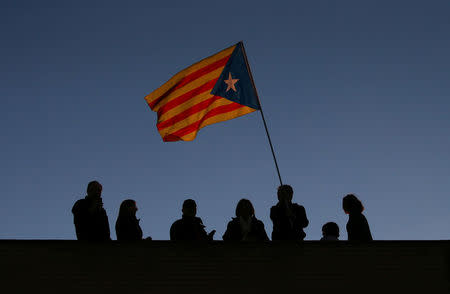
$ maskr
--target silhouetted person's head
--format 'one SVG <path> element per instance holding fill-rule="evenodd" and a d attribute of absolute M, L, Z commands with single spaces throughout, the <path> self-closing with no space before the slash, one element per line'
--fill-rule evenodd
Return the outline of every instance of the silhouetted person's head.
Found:
<path fill-rule="evenodd" d="M 339 228 L 337 224 L 333 222 L 329 222 L 325 224 L 324 224 L 322 228 L 322 233 L 324 237 L 330 236 L 339 237 Z"/>
<path fill-rule="evenodd" d="M 192 217 L 196 216 L 197 208 L 196 202 L 195 201 L 191 199 L 188 199 L 183 202 L 182 212 L 184 216 Z"/>
<path fill-rule="evenodd" d="M 88 184 L 87 189 L 87 196 L 94 198 L 101 197 L 102 189 L 102 185 L 97 181 L 92 181 Z"/>
<path fill-rule="evenodd" d="M 138 209 L 135 201 L 131 199 L 126 199 L 128 200 L 125 200 L 121 203 L 119 211 L 119 217 L 135 216 Z"/>
<path fill-rule="evenodd" d="M 281 185 L 280 187 L 279 185 L 277 192 L 278 200 L 281 202 L 285 201 L 287 202 L 291 202 L 293 197 L 293 190 L 291 186 L 289 185 Z"/>
<path fill-rule="evenodd" d="M 245 199 L 241 199 L 238 203 L 236 207 L 236 215 L 238 218 L 241 217 L 245 219 L 248 219 L 254 216 L 255 213 L 254 208 L 252 204 L 249 200 Z"/>
<path fill-rule="evenodd" d="M 364 206 L 363 206 L 361 201 L 353 194 L 347 194 L 343 199 L 343 209 L 346 214 L 362 213 L 364 209 Z"/>

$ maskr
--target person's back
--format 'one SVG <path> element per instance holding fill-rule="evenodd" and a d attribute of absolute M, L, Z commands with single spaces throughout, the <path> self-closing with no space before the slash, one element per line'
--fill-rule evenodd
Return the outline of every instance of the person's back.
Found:
<path fill-rule="evenodd" d="M 142 240 L 143 233 L 141 228 L 139 224 L 139 220 L 136 218 L 136 214 L 137 208 L 135 201 L 130 199 L 128 199 L 123 201 L 120 207 L 119 214 L 116 223 L 115 227 L 117 239 L 119 241 L 135 241 Z"/>
<path fill-rule="evenodd" d="M 110 231 L 108 218 L 102 202 L 101 196 L 102 186 L 96 181 L 94 181 L 89 183 L 87 191 L 87 196 L 83 199 L 76 201 L 72 209 L 72 212 L 74 216 L 74 223 L 78 240 L 97 241 L 105 241 L 110 240 Z"/>
<path fill-rule="evenodd" d="M 306 216 L 306 212 L 304 207 L 295 203 L 292 203 L 293 189 L 288 185 L 283 185 L 279 187 L 277 192 L 279 201 L 276 205 L 271 208 L 270 213 L 270 217 L 273 223 L 272 240 L 303 240 L 306 235 L 303 229 L 308 226 L 309 222 Z"/>
<path fill-rule="evenodd" d="M 362 213 L 364 209 L 364 207 L 361 202 L 356 196 L 352 194 L 347 194 L 343 199 L 343 209 L 345 213 L 349 214 L 349 219 L 346 226 L 349 241 L 371 241 L 373 240 L 367 219 L 365 217 Z"/>
<path fill-rule="evenodd" d="M 355 240 L 362 241 L 371 241 L 373 240 L 369 226 L 369 225 L 365 216 L 361 213 L 350 213 L 349 215 L 349 219 L 346 226 L 349 241 Z"/>
<path fill-rule="evenodd" d="M 256 219 L 253 206 L 249 200 L 245 199 L 241 199 L 238 204 L 236 208 L 236 217 L 234 218 L 228 223 L 226 231 L 222 237 L 224 241 L 268 241 L 269 239 L 267 235 L 265 230 L 264 225 L 260 220 Z"/>
<path fill-rule="evenodd" d="M 212 240 L 215 231 L 212 231 L 209 235 L 205 230 L 205 226 L 200 218 L 195 216 L 196 214 L 196 205 L 195 201 L 191 199 L 187 199 L 183 204 L 182 212 L 183 212 L 182 218 L 178 220 L 173 223 L 170 229 L 170 240 L 174 241 L 178 241 L 182 240 L 185 241 L 192 240 L 190 241 L 199 240 Z"/>

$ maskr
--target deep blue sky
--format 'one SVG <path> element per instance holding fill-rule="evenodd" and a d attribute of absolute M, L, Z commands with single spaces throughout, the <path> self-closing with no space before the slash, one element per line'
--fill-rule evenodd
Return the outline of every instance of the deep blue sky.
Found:
<path fill-rule="evenodd" d="M 84 197 L 87 183 L 95 178 L 103 184 L 103 197 L 114 239 L 114 225 L 121 200 L 129 198 L 137 200 L 143 233 L 157 239 L 168 239 L 170 224 L 180 217 L 182 200 L 190 197 L 198 202 L 198 213 L 209 230 L 216 229 L 216 239 L 220 239 L 239 199 L 244 197 L 253 201 L 257 217 L 264 221 L 268 235 L 273 231 L 268 209 L 275 204 L 278 181 L 260 115 L 256 112 L 243 117 L 203 128 L 194 142 L 163 143 L 156 129 L 156 114 L 149 109 L 143 98 L 181 69 L 243 39 L 268 123 L 284 182 L 293 185 L 295 201 L 305 206 L 310 221 L 306 240 L 319 240 L 322 226 L 327 221 L 338 222 L 343 240 L 347 238 L 345 227 L 347 219 L 341 208 L 342 196 L 356 192 L 366 207 L 365 213 L 375 239 L 450 239 L 450 1 L 157 1 L 0 1 L 0 129 L 1 133 L 0 156 L 0 238 L 75 239 L 71 207 L 77 199 Z"/>

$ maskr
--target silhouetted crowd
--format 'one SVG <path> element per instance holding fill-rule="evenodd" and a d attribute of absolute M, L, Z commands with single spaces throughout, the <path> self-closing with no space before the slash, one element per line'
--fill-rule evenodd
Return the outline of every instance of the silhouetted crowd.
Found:
<path fill-rule="evenodd" d="M 77 238 L 78 240 L 95 241 L 111 241 L 108 217 L 104 208 L 101 196 L 102 186 L 98 181 L 93 181 L 88 184 L 86 197 L 75 202 L 72 210 Z M 306 235 L 304 230 L 309 224 L 304 206 L 292 202 L 293 194 L 292 186 L 287 185 L 280 185 L 277 192 L 278 203 L 270 208 L 270 217 L 273 223 L 272 241 L 286 240 L 303 241 Z M 235 215 L 228 224 L 222 239 L 226 241 L 269 241 L 263 222 L 256 218 L 254 207 L 248 199 L 241 199 L 236 206 Z M 216 230 L 207 233 L 201 219 L 197 216 L 197 206 L 195 201 L 187 198 L 182 205 L 182 218 L 174 222 L 170 229 L 170 240 L 212 240 Z M 348 194 L 343 199 L 343 210 L 349 216 L 346 228 L 349 241 L 371 241 L 372 237 L 367 220 L 362 213 L 364 208 L 360 200 L 354 194 Z M 138 209 L 135 200 L 127 199 L 121 203 L 117 220 L 115 226 L 118 241 L 132 241 L 143 240 L 143 233 L 136 215 Z M 323 241 L 339 240 L 339 226 L 333 222 L 329 222 L 322 226 Z M 148 236 L 146 240 L 152 240 Z"/>

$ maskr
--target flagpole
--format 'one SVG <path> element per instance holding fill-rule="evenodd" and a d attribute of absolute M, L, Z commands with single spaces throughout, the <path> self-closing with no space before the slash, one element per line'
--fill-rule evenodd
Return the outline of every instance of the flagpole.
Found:
<path fill-rule="evenodd" d="M 273 157 L 278 176 L 280 183 L 280 185 L 283 185 L 277 161 L 272 143 L 264 115 L 262 107 L 257 91 L 252 74 L 248 61 L 245 49 L 241 40 L 238 44 L 240 45 L 243 52 L 244 58 L 246 65 L 255 93 L 256 96 L 259 104 L 261 116 L 262 118 L 266 133 L 269 143 Z"/>

